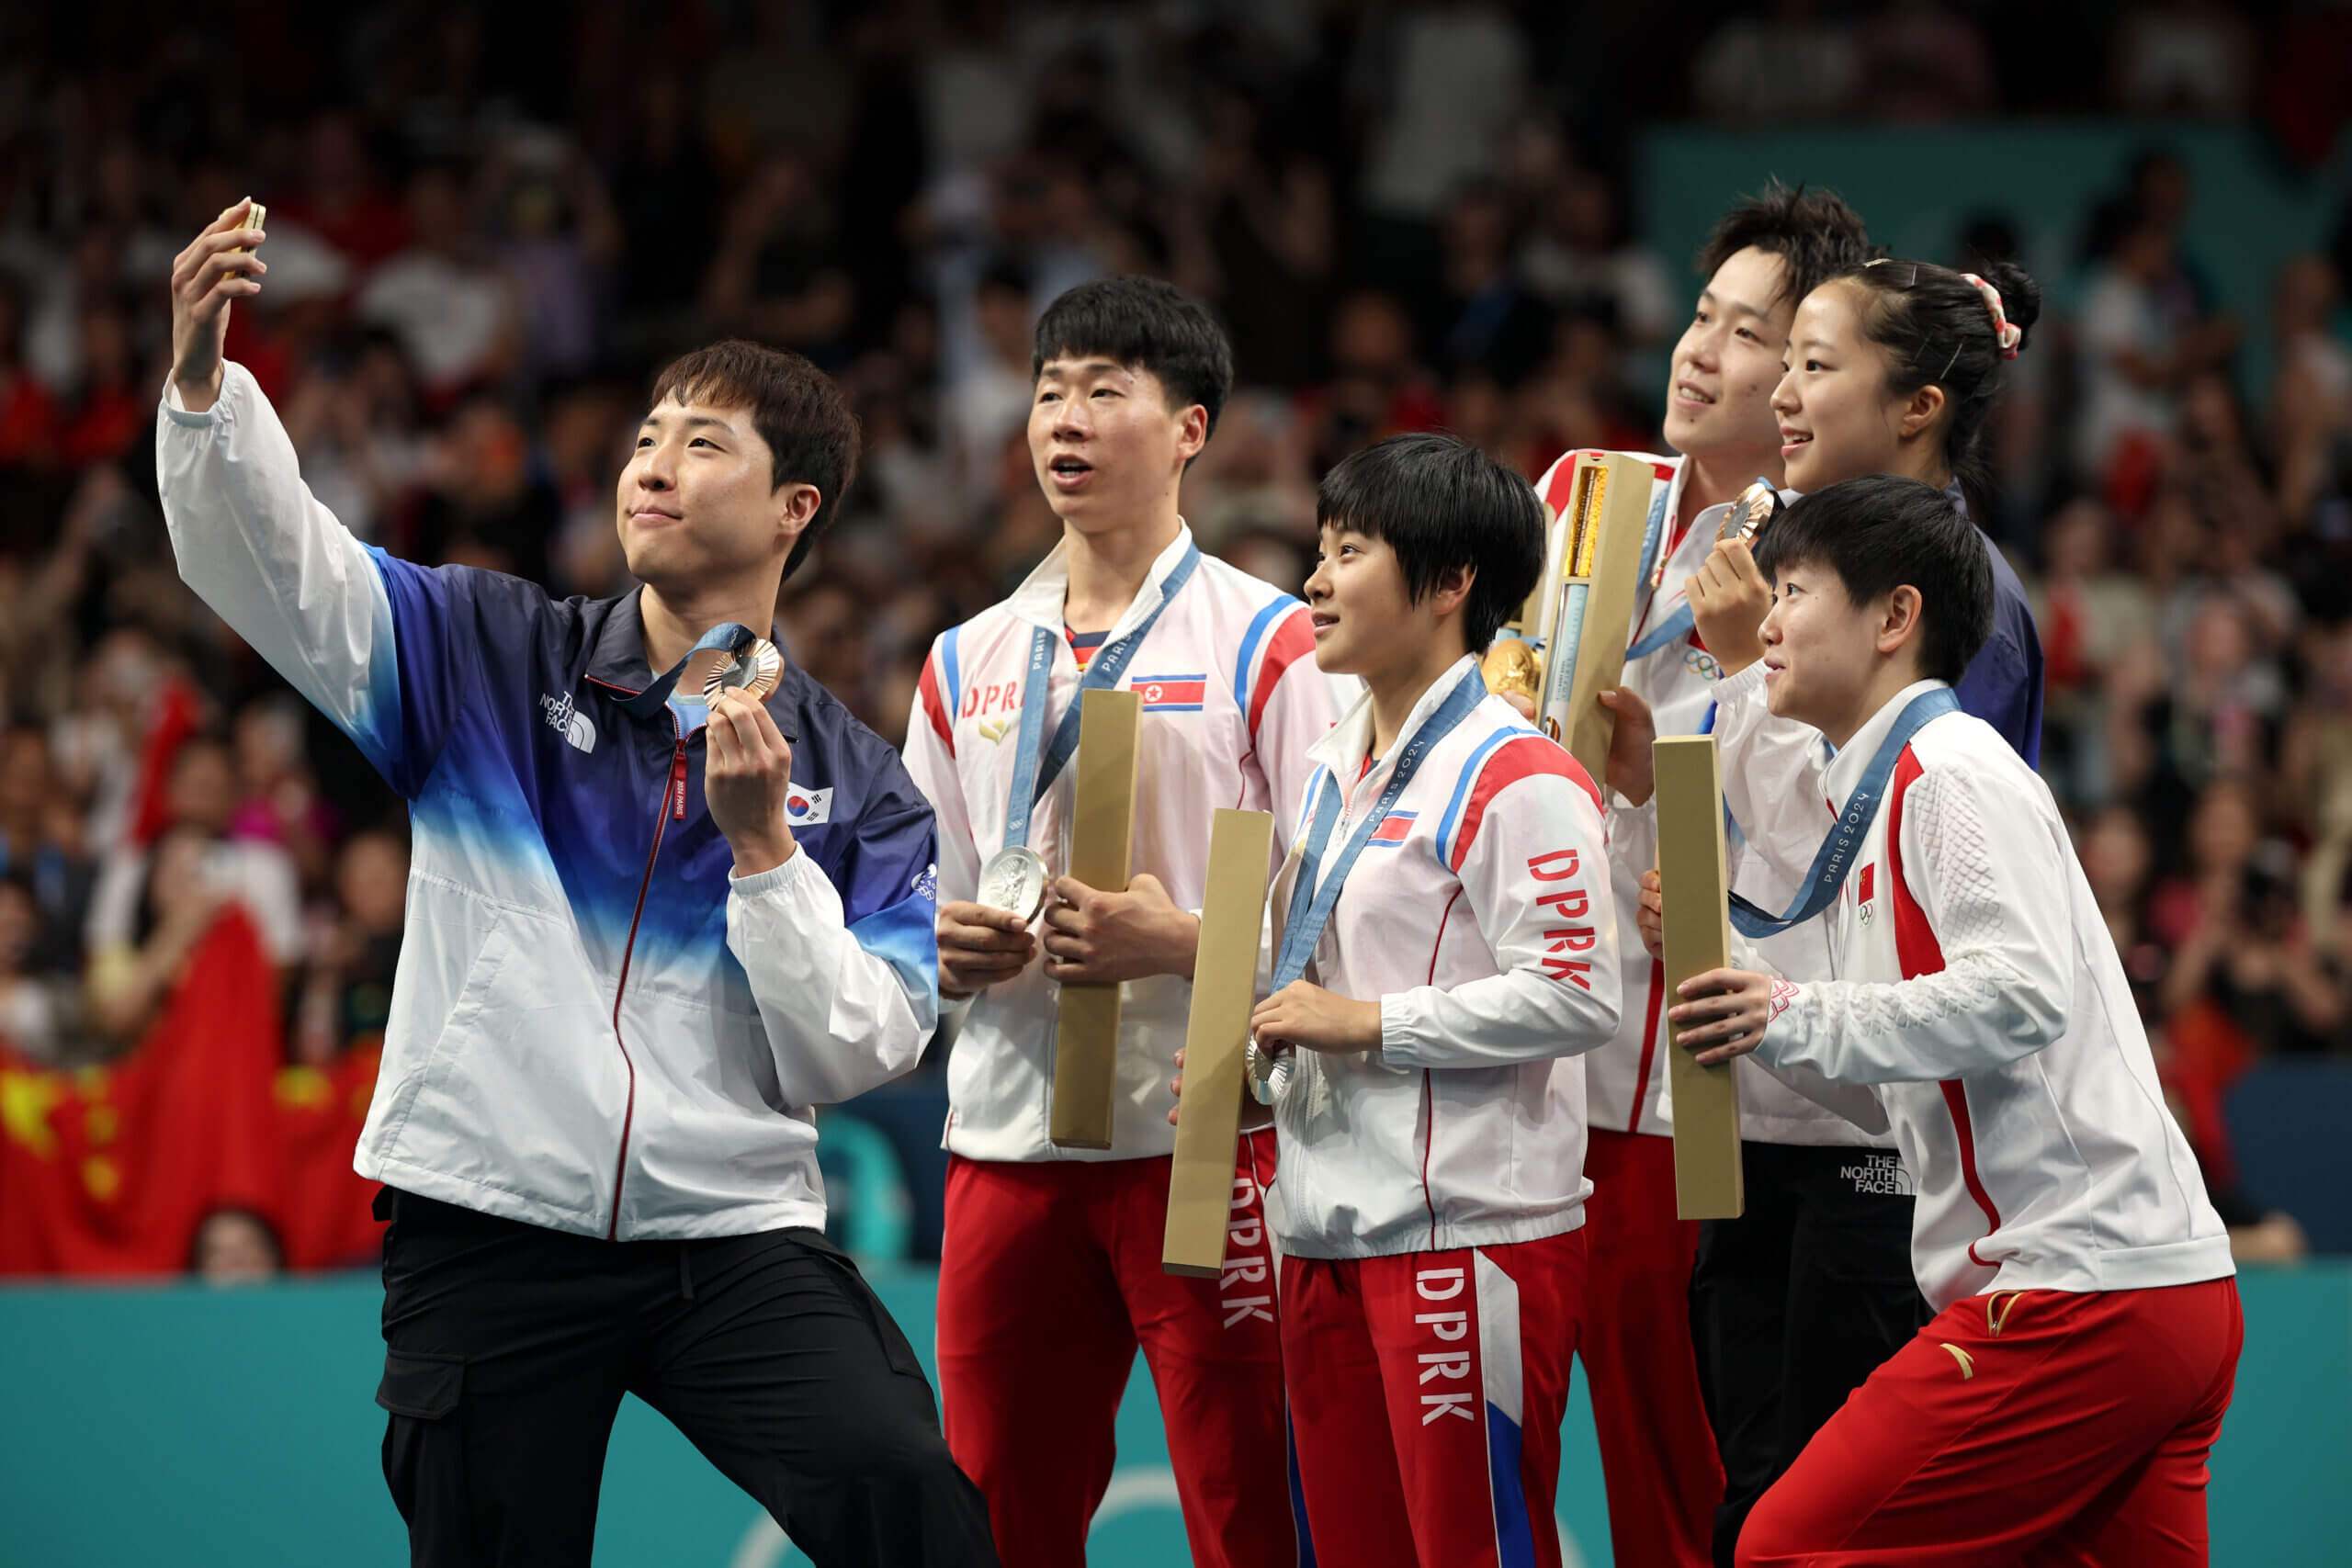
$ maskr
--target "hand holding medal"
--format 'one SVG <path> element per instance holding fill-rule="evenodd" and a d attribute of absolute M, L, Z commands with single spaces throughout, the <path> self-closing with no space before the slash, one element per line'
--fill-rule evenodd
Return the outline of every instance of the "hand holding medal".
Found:
<path fill-rule="evenodd" d="M 1777 492 L 1768 480 L 1758 479 L 1731 503 L 1710 555 L 1689 581 L 1688 597 L 1696 636 L 1727 677 L 1761 659 L 1760 626 L 1771 605 L 1772 586 L 1756 567 L 1751 550 L 1752 539 L 1782 508 Z"/>
<path fill-rule="evenodd" d="M 935 922 L 942 996 L 959 999 L 1022 974 L 1037 953 L 1039 939 L 1028 929 L 1044 905 L 1047 874 L 1042 858 L 1024 845 L 1015 844 L 1004 847 L 982 868 L 973 901 L 954 900 L 941 904 Z"/>
<path fill-rule="evenodd" d="M 776 688 L 781 677 L 782 657 L 775 645 L 764 638 L 753 637 L 747 647 L 715 664 L 706 679 L 703 689 L 705 702 L 715 704 L 722 691 L 739 690 L 757 703 L 763 703 Z"/>
<path fill-rule="evenodd" d="M 1023 929 L 1033 922 L 1044 906 L 1048 878 L 1044 859 L 1024 844 L 1011 844 L 1001 850 L 983 869 L 977 890 L 977 903 L 1013 915 Z"/>
<path fill-rule="evenodd" d="M 707 730 L 705 795 L 710 817 L 735 852 L 734 874 L 751 876 L 789 861 L 797 847 L 786 814 L 791 790 L 792 744 L 765 708 L 743 685 L 718 689 L 712 699 Z M 684 790 L 682 773 L 676 788 Z"/>

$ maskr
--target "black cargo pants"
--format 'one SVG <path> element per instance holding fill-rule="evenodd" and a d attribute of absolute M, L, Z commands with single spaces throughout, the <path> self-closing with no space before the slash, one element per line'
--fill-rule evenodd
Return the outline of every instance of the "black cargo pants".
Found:
<path fill-rule="evenodd" d="M 635 1393 L 764 1507 L 816 1565 L 996 1564 L 983 1498 L 948 1455 L 932 1392 L 910 1345 L 849 1259 L 811 1229 L 693 1241 L 612 1243 L 522 1224 L 387 1190 L 378 1212 L 390 1218 L 384 1256 L 386 1367 L 377 1401 L 390 1412 L 382 1464 L 419 1568 L 587 1568 L 605 1450 L 623 1393 Z"/>

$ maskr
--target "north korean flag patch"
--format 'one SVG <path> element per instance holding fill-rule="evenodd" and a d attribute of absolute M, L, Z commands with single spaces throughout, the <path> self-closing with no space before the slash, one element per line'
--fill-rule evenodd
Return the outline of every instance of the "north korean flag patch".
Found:
<path fill-rule="evenodd" d="M 1131 683 L 1131 689 L 1140 696 L 1142 712 L 1200 712 L 1204 706 L 1207 680 L 1205 673 L 1194 674 L 1136 676 Z"/>
<path fill-rule="evenodd" d="M 789 787 L 786 804 L 786 824 L 793 828 L 804 828 L 829 822 L 833 788 L 804 789 L 797 784 Z"/>
<path fill-rule="evenodd" d="M 1413 812 L 1395 812 L 1385 818 L 1367 841 L 1367 847 L 1377 848 L 1397 847 L 1405 842 L 1418 814 Z"/>

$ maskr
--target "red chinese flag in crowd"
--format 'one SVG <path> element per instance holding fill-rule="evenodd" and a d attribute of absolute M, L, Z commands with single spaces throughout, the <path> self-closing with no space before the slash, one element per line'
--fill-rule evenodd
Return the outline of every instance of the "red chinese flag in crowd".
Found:
<path fill-rule="evenodd" d="M 187 1267 L 193 1235 L 204 1215 L 219 1207 L 248 1209 L 275 1221 L 282 1178 L 273 1099 L 281 1038 L 274 974 L 251 921 L 233 906 L 225 908 L 198 943 L 172 994 L 139 1044 L 117 1064 L 69 1072 L 40 1069 L 0 1044 L 0 1274 L 121 1275 L 180 1272 Z"/>
<path fill-rule="evenodd" d="M 200 720 L 200 699 L 195 689 L 181 678 L 174 677 L 162 686 L 141 747 L 129 831 L 133 844 L 150 844 L 170 823 L 169 774 L 179 747 L 197 730 Z"/>
<path fill-rule="evenodd" d="M 381 1051 L 380 1038 L 349 1048 L 332 1066 L 290 1066 L 278 1072 L 276 1087 L 276 1111 L 284 1181 L 277 1218 L 288 1268 L 324 1269 L 372 1261 L 380 1252 L 382 1226 L 370 1212 L 379 1184 L 356 1175 L 352 1157 L 373 1093 Z"/>

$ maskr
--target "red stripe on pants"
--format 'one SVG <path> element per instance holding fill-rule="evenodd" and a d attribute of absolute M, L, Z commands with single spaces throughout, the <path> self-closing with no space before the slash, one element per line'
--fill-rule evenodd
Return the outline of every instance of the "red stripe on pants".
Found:
<path fill-rule="evenodd" d="M 1586 1371 L 1603 1470 L 1614 1560 L 1648 1568 L 1710 1568 L 1713 1519 L 1724 1490 L 1724 1475 L 1700 1382 L 1690 1328 L 1689 1289 L 1701 1227 L 1677 1219 L 1671 1137 L 1590 1130 L 1585 1168 L 1596 1188 L 1586 1206 L 1589 1269 L 1585 1325 L 1578 1353 Z"/>
<path fill-rule="evenodd" d="M 936 1329 L 943 1417 L 952 1454 L 985 1494 L 1000 1557 L 1023 1568 L 1084 1568 L 1087 1529 L 1112 1477 L 1115 1415 L 1140 1345 L 1158 1393 L 1193 1562 L 1203 1568 L 1291 1568 L 1298 1558 L 1286 1484 L 1287 1452 L 1270 1237 L 1263 1221 L 1263 1188 L 1274 1176 L 1275 1136 L 1270 1128 L 1242 1137 L 1223 1280 L 1170 1276 L 1161 1267 L 1170 1158 L 1041 1164 L 950 1160 Z"/>
<path fill-rule="evenodd" d="M 1586 1247 L 1581 1230 L 1524 1243 L 1345 1260 L 1283 1258 L 1282 1339 L 1299 1473 L 1316 1562 L 1332 1568 L 1492 1568 L 1501 1558 L 1484 1341 L 1493 1341 L 1498 1325 L 1481 1320 L 1475 1276 L 1482 1256 L 1515 1286 L 1519 1335 L 1515 1349 L 1520 1360 L 1520 1463 L 1501 1483 L 1522 1497 L 1534 1564 L 1559 1568 L 1561 1558 L 1555 1510 L 1561 1422 L 1583 1304 Z"/>
<path fill-rule="evenodd" d="M 1957 1301 L 1855 1393 L 1750 1514 L 1736 1550 L 1741 1568 L 1871 1564 L 1956 1568 L 2010 1562 L 2034 1568 L 2200 1568 L 2207 1562 L 2206 1462 L 2231 1397 L 2245 1326 L 2233 1278 L 2181 1286 L 2098 1293 L 2004 1292 Z"/>

